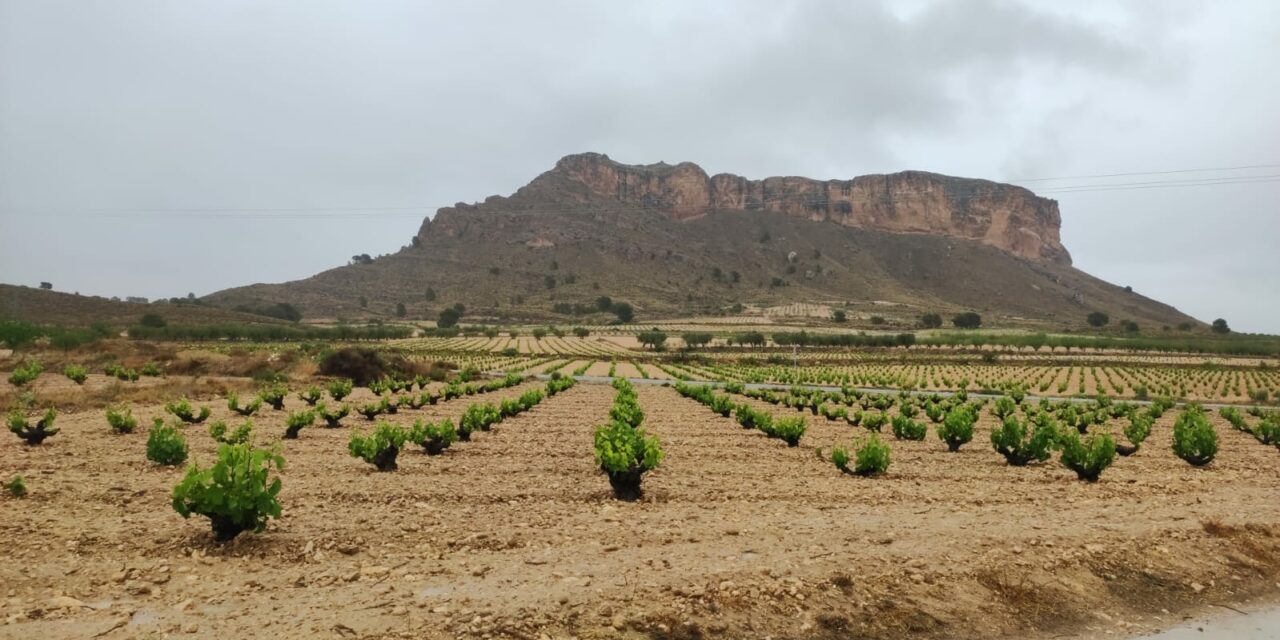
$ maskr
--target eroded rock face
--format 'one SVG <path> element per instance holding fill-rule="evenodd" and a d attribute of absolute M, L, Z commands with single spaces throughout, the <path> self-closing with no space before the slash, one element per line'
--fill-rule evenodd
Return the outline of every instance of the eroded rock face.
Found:
<path fill-rule="evenodd" d="M 983 180 L 959 178 L 915 171 L 823 181 L 800 177 L 773 177 L 755 181 L 727 173 L 709 176 L 696 164 L 623 165 L 602 154 L 588 153 L 564 157 L 551 169 L 509 198 L 491 198 L 480 206 L 462 205 L 439 210 L 434 223 L 425 220 L 420 235 L 424 239 L 435 234 L 454 236 L 465 231 L 472 221 L 464 212 L 489 207 L 517 210 L 534 210 L 538 207 L 590 208 L 628 206 L 658 211 L 676 219 L 690 219 L 714 211 L 766 211 L 818 221 L 830 221 L 847 226 L 898 232 L 923 232 L 976 240 L 1031 260 L 1070 264 L 1070 255 L 1060 242 L 1060 217 L 1056 201 L 1040 197 L 1025 188 Z"/>

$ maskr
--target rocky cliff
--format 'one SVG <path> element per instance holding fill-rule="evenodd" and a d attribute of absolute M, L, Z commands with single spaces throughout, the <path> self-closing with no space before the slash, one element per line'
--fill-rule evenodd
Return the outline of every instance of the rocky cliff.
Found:
<path fill-rule="evenodd" d="M 731 174 L 709 175 L 694 163 L 638 165 L 618 164 L 602 154 L 586 153 L 563 157 L 551 171 L 546 172 L 508 198 L 491 197 L 484 203 L 488 209 L 533 212 L 556 210 L 594 210 L 623 211 L 629 208 L 659 212 L 677 221 L 697 218 L 712 212 L 764 211 L 815 221 L 827 221 L 850 227 L 893 232 L 928 233 L 978 241 L 1031 261 L 1070 264 L 1070 255 L 1060 242 L 1060 218 L 1057 203 L 1021 187 L 984 180 L 966 179 L 915 171 L 823 181 L 800 177 L 773 177 L 755 181 Z M 475 207 L 461 205 L 440 209 L 434 221 L 425 221 L 419 235 L 423 241 L 433 235 L 456 236 L 473 222 L 464 212 Z"/>

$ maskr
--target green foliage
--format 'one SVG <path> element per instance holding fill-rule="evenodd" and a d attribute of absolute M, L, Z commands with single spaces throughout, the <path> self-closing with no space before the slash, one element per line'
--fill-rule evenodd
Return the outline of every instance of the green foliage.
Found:
<path fill-rule="evenodd" d="M 141 367 L 140 371 L 141 375 L 149 377 L 159 377 L 163 375 L 163 372 L 158 364 L 154 362 L 148 362 Z"/>
<path fill-rule="evenodd" d="M 611 420 L 621 422 L 635 428 L 639 427 L 644 419 L 644 412 L 640 407 L 633 386 L 624 379 L 616 379 L 613 386 L 618 390 L 609 415 Z"/>
<path fill-rule="evenodd" d="M 1101 328 L 1110 322 L 1110 317 L 1105 313 L 1096 311 L 1089 314 L 1086 319 L 1088 324 L 1091 326 Z"/>
<path fill-rule="evenodd" d="M 291 412 L 286 419 L 286 431 L 283 437 L 286 439 L 297 439 L 300 430 L 313 424 L 315 420 L 316 415 L 314 410 L 301 411 Z"/>
<path fill-rule="evenodd" d="M 106 411 L 106 419 L 113 432 L 119 434 L 128 434 L 133 432 L 137 426 L 137 421 L 130 409 L 126 407 L 120 408 L 108 407 Z"/>
<path fill-rule="evenodd" d="M 188 447 L 185 439 L 176 426 L 165 424 L 161 418 L 155 418 L 153 426 L 150 430 L 146 447 L 146 456 L 148 460 L 161 465 L 172 466 L 185 462 L 188 456 Z"/>
<path fill-rule="evenodd" d="M 313 385 L 299 393 L 299 398 L 303 400 L 309 406 L 315 406 L 319 400 L 323 397 L 323 391 L 317 386 Z"/>
<path fill-rule="evenodd" d="M 210 425 L 208 431 L 211 437 L 219 443 L 236 445 L 250 442 L 252 437 L 252 425 L 251 421 L 247 420 L 234 430 L 228 433 L 228 427 L 224 421 L 216 421 Z"/>
<path fill-rule="evenodd" d="M 804 418 L 799 416 L 774 419 L 768 428 L 762 428 L 768 436 L 783 440 L 790 447 L 797 447 L 803 435 L 808 428 Z"/>
<path fill-rule="evenodd" d="M 868 411 L 863 413 L 862 422 L 862 426 L 870 431 L 880 432 L 885 424 L 889 422 L 889 415 L 883 411 Z M 911 419 L 903 417 L 907 422 Z"/>
<path fill-rule="evenodd" d="M 634 428 L 622 422 L 613 421 L 608 424 L 597 428 L 594 435 L 595 457 L 597 464 L 606 472 L 621 473 L 637 469 L 648 471 L 658 467 L 664 455 L 656 437 L 647 436 L 643 429 Z"/>
<path fill-rule="evenodd" d="M 1203 466 L 1212 462 L 1218 450 L 1218 438 L 1202 408 L 1196 405 L 1190 405 L 1181 412 L 1175 421 L 1173 429 L 1173 452 L 1193 466 Z"/>
<path fill-rule="evenodd" d="M 548 381 L 545 387 L 547 396 L 553 396 L 560 392 L 568 389 L 574 386 L 577 382 L 572 378 L 563 378 L 561 379 Z"/>
<path fill-rule="evenodd" d="M 259 399 L 270 406 L 275 410 L 284 410 L 284 401 L 287 394 L 287 389 L 281 385 L 272 385 L 261 390 L 258 395 Z"/>
<path fill-rule="evenodd" d="M 60 431 L 53 426 L 57 413 L 51 406 L 40 419 L 33 425 L 29 423 L 25 414 L 19 409 L 15 408 L 10 414 L 8 420 L 9 430 L 27 443 L 32 446 L 41 444 L 47 438 L 56 434 Z"/>
<path fill-rule="evenodd" d="M 1020 420 L 1015 416 L 1009 416 L 1003 420 L 1002 425 L 991 432 L 991 441 L 994 449 L 1004 457 L 1010 466 L 1023 466 L 1031 462 L 1042 462 L 1050 458 L 1058 438 L 1057 430 L 1051 420 L 1037 424 Z"/>
<path fill-rule="evenodd" d="M 1280 448 L 1280 414 L 1272 414 L 1263 418 L 1256 428 L 1251 431 L 1260 443 L 1270 445 L 1274 445 Z"/>
<path fill-rule="evenodd" d="M 79 365 L 69 364 L 64 367 L 63 374 L 77 384 L 83 384 L 87 379 L 87 369 L 84 367 Z"/>
<path fill-rule="evenodd" d="M 22 387 L 35 380 L 43 370 L 43 365 L 37 361 L 32 360 L 24 362 L 15 368 L 8 379 L 9 383 L 18 387 Z"/>
<path fill-rule="evenodd" d="M 1226 320 L 1221 318 L 1218 318 L 1213 321 L 1211 328 L 1214 333 L 1221 334 L 1227 334 L 1231 331 Z"/>
<path fill-rule="evenodd" d="M 429 455 L 437 455 L 459 439 L 458 432 L 451 420 L 446 419 L 436 423 L 427 423 L 421 420 L 415 422 L 408 435 L 408 440 L 422 446 Z"/>
<path fill-rule="evenodd" d="M 470 404 L 460 419 L 460 430 L 469 434 L 476 431 L 489 431 L 492 425 L 502 421 L 502 416 L 498 407 L 491 403 Z"/>
<path fill-rule="evenodd" d="M 350 455 L 359 458 L 367 463 L 372 464 L 380 471 L 393 471 L 397 469 L 396 459 L 399 451 L 408 439 L 408 432 L 401 428 L 386 422 L 379 421 L 373 432 L 366 436 L 359 433 L 352 433 L 348 445 Z"/>
<path fill-rule="evenodd" d="M 900 414 L 894 416 L 891 421 L 891 427 L 893 435 L 898 439 L 921 441 L 927 436 L 927 427 L 922 423 L 913 420 L 906 416 Z M 867 419 L 864 418 L 864 425 Z"/>
<path fill-rule="evenodd" d="M 1096 483 L 1102 471 L 1113 463 L 1117 454 L 1114 441 L 1109 434 L 1095 434 L 1082 441 L 1078 433 L 1063 429 L 1058 442 L 1062 448 L 1061 463 L 1076 473 L 1079 479 Z"/>
<path fill-rule="evenodd" d="M 254 449 L 249 444 L 223 444 L 218 449 L 217 460 L 211 468 L 203 469 L 194 463 L 172 491 L 172 507 L 185 519 L 194 514 L 209 517 L 216 541 L 231 540 L 243 531 L 261 532 L 265 529 L 268 519 L 281 517 L 281 507 L 277 499 L 282 486 L 279 477 L 271 477 L 271 469 L 283 470 L 284 458 L 274 451 Z"/>
<path fill-rule="evenodd" d="M 962 445 L 971 441 L 973 436 L 975 424 L 977 420 L 977 413 L 969 407 L 962 405 L 951 409 L 940 425 L 936 428 L 939 437 L 947 444 L 949 451 L 956 452 Z"/>
<path fill-rule="evenodd" d="M 1013 398 L 1009 396 L 1002 396 L 997 398 L 991 409 L 991 413 L 1001 421 L 1017 412 L 1017 404 Z"/>
<path fill-rule="evenodd" d="M 857 446 L 855 457 L 855 464 L 853 472 L 857 475 L 866 476 L 874 476 L 886 472 L 891 462 L 889 445 L 881 440 L 876 434 L 871 434 Z"/>
<path fill-rule="evenodd" d="M 189 401 L 185 398 L 181 400 L 168 402 L 165 406 L 166 411 L 186 423 L 191 424 L 198 424 L 203 422 L 212 414 L 208 406 L 201 406 L 197 412 Z"/>
<path fill-rule="evenodd" d="M 239 398 L 237 393 L 234 391 L 228 394 L 228 401 L 227 403 L 228 409 L 242 416 L 251 416 L 258 411 L 262 404 L 262 400 L 256 397 L 247 405 L 241 406 L 239 403 Z"/>
<path fill-rule="evenodd" d="M 21 498 L 27 495 L 28 491 L 26 486 L 24 476 L 18 475 L 4 485 L 6 492 L 12 497 L 17 498 Z"/>
<path fill-rule="evenodd" d="M 953 325 L 958 328 L 967 329 L 975 329 L 981 326 L 981 317 L 977 313 L 971 312 L 966 312 L 955 315 L 952 320 Z"/>
<path fill-rule="evenodd" d="M 386 405 L 385 400 L 369 403 L 358 406 L 356 411 L 368 420 L 372 421 L 378 416 L 384 413 Z"/>
<path fill-rule="evenodd" d="M 351 393 L 353 389 L 353 382 L 348 379 L 337 379 L 329 382 L 327 386 L 328 394 L 336 401 L 341 401 Z"/>
<path fill-rule="evenodd" d="M 643 345 L 657 351 L 662 351 L 668 337 L 666 333 L 656 328 L 646 331 L 641 331 L 637 336 L 638 341 Z"/>
<path fill-rule="evenodd" d="M 351 413 L 350 406 L 345 404 L 339 406 L 335 409 L 331 409 L 323 402 L 319 402 L 316 408 L 317 415 L 324 421 L 327 428 L 336 428 L 341 426 L 340 421 Z"/>

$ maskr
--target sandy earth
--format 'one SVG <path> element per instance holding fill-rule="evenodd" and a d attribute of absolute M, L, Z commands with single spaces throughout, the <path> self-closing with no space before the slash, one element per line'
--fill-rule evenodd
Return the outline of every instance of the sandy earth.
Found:
<path fill-rule="evenodd" d="M 646 499 L 633 505 L 615 502 L 591 457 L 591 429 L 605 418 L 614 393 L 608 386 L 583 384 L 433 459 L 408 449 L 397 473 L 380 474 L 344 451 L 349 429 L 370 424 L 355 416 L 341 429 L 310 428 L 284 446 L 284 516 L 261 535 L 245 534 L 224 548 L 213 544 L 204 519 L 182 520 L 167 503 L 181 470 L 155 468 L 143 459 L 145 435 L 113 436 L 98 411 L 60 416 L 62 433 L 31 449 L 13 437 L 0 440 L 0 477 L 25 474 L 32 494 L 24 500 L 0 499 L 0 596 L 0 638 L 273 637 L 287 638 L 611 637 L 1116 637 L 1176 625 L 1183 610 L 1280 591 L 1280 453 L 1215 421 L 1223 440 L 1220 458 L 1209 469 L 1195 470 L 1169 453 L 1171 414 L 1164 417 L 1139 455 L 1118 461 L 1096 485 L 1081 483 L 1057 463 L 1011 469 L 987 446 L 988 417 L 972 444 L 952 455 L 932 434 L 926 442 L 894 442 L 890 474 L 873 480 L 845 476 L 815 457 L 812 447 L 848 440 L 856 431 L 815 418 L 801 447 L 789 449 L 664 388 L 640 387 L 647 429 L 660 437 L 668 458 L 645 479 Z M 461 415 L 468 398 L 393 417 L 399 423 Z M 275 441 L 283 430 L 283 412 L 269 412 L 257 422 L 259 445 Z M 187 428 L 195 460 L 208 462 L 215 447 L 201 426 Z M 516 396 L 533 383 L 480 396 L 490 401 Z M 153 406 L 134 408 L 139 418 L 160 412 Z M 211 402 L 217 419 L 227 414 L 222 402 Z"/>

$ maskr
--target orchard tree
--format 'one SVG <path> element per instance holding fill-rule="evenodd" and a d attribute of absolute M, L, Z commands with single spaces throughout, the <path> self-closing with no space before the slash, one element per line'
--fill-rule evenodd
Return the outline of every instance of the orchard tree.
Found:
<path fill-rule="evenodd" d="M 640 343 L 657 351 L 662 349 L 667 339 L 667 334 L 663 332 L 655 327 L 648 331 L 643 331 L 638 334 L 638 339 Z"/>
<path fill-rule="evenodd" d="M 630 323 L 634 318 L 634 311 L 631 305 L 625 302 L 618 302 L 613 304 L 611 310 L 616 316 L 619 322 L 624 323 Z"/>
<path fill-rule="evenodd" d="M 1230 329 L 1226 319 L 1218 318 L 1213 321 L 1211 328 L 1214 333 L 1225 334 L 1230 333 Z"/>
<path fill-rule="evenodd" d="M 456 326 L 461 317 L 461 312 L 456 309 L 451 307 L 440 312 L 437 323 L 437 326 L 444 328 L 448 328 Z"/>
<path fill-rule="evenodd" d="M 967 329 L 974 329 L 981 326 L 981 319 L 980 315 L 974 312 L 964 312 L 954 316 L 952 320 L 954 326 L 958 328 Z"/>
<path fill-rule="evenodd" d="M 921 326 L 927 329 L 936 329 L 942 326 L 942 316 L 935 313 L 926 313 L 920 317 L 920 326 Z"/>
<path fill-rule="evenodd" d="M 1091 312 L 1087 317 L 1087 323 L 1091 326 L 1100 328 L 1108 324 L 1110 320 L 1108 315 L 1099 311 Z"/>

